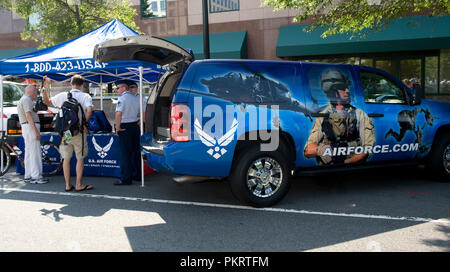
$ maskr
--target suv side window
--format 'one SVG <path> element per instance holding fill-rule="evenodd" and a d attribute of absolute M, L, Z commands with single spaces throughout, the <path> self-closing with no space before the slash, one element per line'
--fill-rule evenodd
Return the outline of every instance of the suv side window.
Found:
<path fill-rule="evenodd" d="M 360 73 L 361 82 L 365 98 L 365 103 L 386 104 L 406 104 L 407 102 L 405 93 L 403 89 L 397 84 L 390 79 L 380 74 L 373 72 L 365 71 L 361 70 Z"/>
<path fill-rule="evenodd" d="M 234 63 L 224 63 L 220 65 L 207 63 L 200 66 L 197 71 L 197 75 L 194 80 L 192 90 L 196 92 L 206 93 L 235 103 L 263 104 L 280 103 L 287 102 L 291 97 L 291 90 L 294 83 L 296 68 L 292 65 L 277 63 L 264 64 L 256 62 L 252 63 L 242 62 L 236 62 Z"/>

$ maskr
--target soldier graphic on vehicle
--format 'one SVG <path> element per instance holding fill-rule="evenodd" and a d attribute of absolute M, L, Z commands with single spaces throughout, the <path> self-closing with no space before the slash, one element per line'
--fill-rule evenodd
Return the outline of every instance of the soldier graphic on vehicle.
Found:
<path fill-rule="evenodd" d="M 355 152 L 347 152 L 359 146 L 363 147 L 375 145 L 376 138 L 373 121 L 365 112 L 351 105 L 351 98 L 349 88 L 351 82 L 340 70 L 334 69 L 328 69 L 321 74 L 320 81 L 321 88 L 329 101 L 329 105 L 325 109 L 320 112 L 319 117 L 316 118 L 304 149 L 304 155 L 308 158 L 316 158 L 320 165 L 330 165 L 346 163 L 355 163 L 363 161 L 367 159 L 369 155 L 365 153 L 355 154 Z M 336 152 L 336 150 L 345 150 L 345 152 Z"/>

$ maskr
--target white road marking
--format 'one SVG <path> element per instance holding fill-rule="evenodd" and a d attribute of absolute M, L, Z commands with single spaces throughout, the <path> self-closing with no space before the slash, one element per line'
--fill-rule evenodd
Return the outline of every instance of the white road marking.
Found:
<path fill-rule="evenodd" d="M 400 216 L 401 217 L 382 215 L 374 215 L 351 213 L 345 213 L 325 212 L 277 208 L 270 207 L 264 208 L 257 208 L 248 206 L 199 202 L 170 200 L 146 198 L 105 195 L 64 192 L 46 191 L 24 189 L 12 188 L 0 188 L 0 191 L 31 193 L 41 194 L 56 195 L 81 197 L 94 198 L 100 198 L 116 200 L 136 201 L 157 203 L 206 207 L 232 209 L 263 211 L 272 212 L 317 215 L 327 216 L 346 217 L 372 219 L 394 220 L 401 221 L 426 222 L 450 224 L 450 220 L 444 219 L 437 219 L 416 217 Z"/>

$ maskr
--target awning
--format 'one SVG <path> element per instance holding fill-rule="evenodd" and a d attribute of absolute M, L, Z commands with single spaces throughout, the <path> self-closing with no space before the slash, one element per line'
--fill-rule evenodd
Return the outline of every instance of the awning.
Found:
<path fill-rule="evenodd" d="M 393 21 L 383 31 L 369 33 L 366 37 L 360 39 L 356 38 L 350 39 L 348 35 L 338 35 L 330 36 L 324 39 L 319 36 L 323 33 L 323 29 L 319 29 L 311 33 L 303 31 L 304 25 L 281 26 L 277 46 L 276 53 L 278 57 L 303 56 L 366 53 L 402 51 L 425 50 L 431 50 L 445 48 L 450 48 L 450 15 L 446 16 L 433 17 L 419 16 L 405 17 Z"/>
<path fill-rule="evenodd" d="M 17 56 L 25 54 L 36 51 L 38 49 L 34 48 L 26 48 L 22 49 L 18 49 L 4 50 L 0 50 L 0 60 L 3 59 L 11 58 Z"/>
<path fill-rule="evenodd" d="M 220 58 L 223 59 L 245 59 L 248 57 L 247 52 L 247 31 L 242 31 L 238 32 L 210 33 L 210 57 L 216 59 Z M 165 39 L 183 48 L 192 50 L 196 60 L 204 58 L 203 49 L 203 34 L 197 34 L 195 35 L 176 36 L 168 37 L 162 37 Z"/>

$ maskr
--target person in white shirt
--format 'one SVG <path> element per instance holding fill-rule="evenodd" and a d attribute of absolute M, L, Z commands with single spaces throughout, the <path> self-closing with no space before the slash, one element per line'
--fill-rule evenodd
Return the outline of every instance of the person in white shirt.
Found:
<path fill-rule="evenodd" d="M 70 143 L 65 144 L 61 142 L 60 148 L 60 152 L 63 159 L 63 169 L 66 186 L 66 191 L 70 191 L 74 188 L 70 181 L 70 162 L 73 152 L 75 151 L 77 161 L 76 166 L 76 180 L 75 191 L 81 191 L 93 189 L 93 186 L 84 184 L 82 180 L 84 168 L 84 158 L 88 155 L 87 134 L 87 129 L 86 125 L 92 114 L 93 103 L 90 95 L 81 91 L 83 87 L 84 81 L 83 77 L 79 75 L 74 75 L 71 79 L 70 83 L 72 88 L 70 92 L 73 98 L 77 100 L 82 107 L 85 115 L 86 123 L 83 125 L 82 132 L 72 137 Z M 44 103 L 48 106 L 61 108 L 64 102 L 67 101 L 68 92 L 63 92 L 51 98 L 49 97 L 48 86 L 51 80 L 44 76 L 44 94 L 43 92 Z"/>
<path fill-rule="evenodd" d="M 38 114 L 33 110 L 34 106 L 33 101 L 37 99 L 38 91 L 36 85 L 28 85 L 25 89 L 25 93 L 19 101 L 17 108 L 20 124 L 21 122 L 22 134 L 25 145 L 25 159 L 24 164 L 25 168 L 24 181 L 28 183 L 35 183 L 40 184 L 47 183 L 49 180 L 42 177 L 42 158 L 40 142 L 41 137 L 40 132 L 40 126 Z"/>

